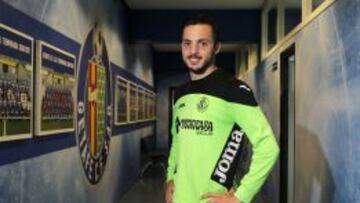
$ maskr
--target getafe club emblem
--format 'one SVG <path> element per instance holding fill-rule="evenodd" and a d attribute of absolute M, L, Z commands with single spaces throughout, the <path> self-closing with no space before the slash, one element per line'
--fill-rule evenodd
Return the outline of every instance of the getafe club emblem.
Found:
<path fill-rule="evenodd" d="M 77 107 L 77 125 L 76 132 L 78 144 L 80 151 L 81 162 L 87 179 L 91 184 L 95 184 L 99 182 L 104 172 L 109 152 L 111 132 L 112 115 L 110 87 L 111 81 L 110 82 L 111 75 L 108 57 L 104 38 L 99 26 L 95 25 L 88 35 L 82 49 L 81 58 L 79 65 L 78 78 Z"/>
<path fill-rule="evenodd" d="M 205 112 L 207 110 L 209 103 L 207 98 L 206 97 L 202 97 L 198 104 L 197 105 L 197 110 L 202 113 L 203 112 Z"/>

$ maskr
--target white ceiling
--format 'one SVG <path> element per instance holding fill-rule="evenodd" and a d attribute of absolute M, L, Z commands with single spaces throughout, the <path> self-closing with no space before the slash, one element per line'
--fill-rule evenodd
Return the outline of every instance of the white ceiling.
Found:
<path fill-rule="evenodd" d="M 131 9 L 254 9 L 261 8 L 263 4 L 264 0 L 124 0 Z"/>

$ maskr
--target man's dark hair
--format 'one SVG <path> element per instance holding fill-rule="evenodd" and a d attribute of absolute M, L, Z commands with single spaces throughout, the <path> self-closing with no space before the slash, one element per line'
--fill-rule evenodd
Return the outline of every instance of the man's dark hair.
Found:
<path fill-rule="evenodd" d="M 185 19 L 183 22 L 181 29 L 181 37 L 182 35 L 184 30 L 187 26 L 194 25 L 202 24 L 205 25 L 209 25 L 212 29 L 212 34 L 215 44 L 219 42 L 218 33 L 218 28 L 216 23 L 210 16 L 203 14 L 196 14 L 198 15 L 191 16 Z"/>

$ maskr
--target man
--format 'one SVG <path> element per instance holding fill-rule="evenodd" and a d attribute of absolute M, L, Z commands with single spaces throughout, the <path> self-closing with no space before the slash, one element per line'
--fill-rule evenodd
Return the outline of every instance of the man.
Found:
<path fill-rule="evenodd" d="M 219 53 L 221 45 L 218 39 L 216 24 L 206 16 L 198 15 L 185 21 L 182 28 L 182 42 L 181 46 L 183 59 L 190 72 L 191 82 L 184 84 L 176 90 L 173 111 L 172 132 L 173 140 L 170 153 L 165 195 L 166 203 L 249 203 L 265 181 L 278 156 L 279 149 L 269 124 L 255 101 L 252 91 L 246 84 L 223 72 L 215 64 L 215 56 Z M 239 160 L 243 150 L 245 139 L 251 143 L 252 151 L 251 162 L 249 169 L 239 183 L 236 179 Z"/>

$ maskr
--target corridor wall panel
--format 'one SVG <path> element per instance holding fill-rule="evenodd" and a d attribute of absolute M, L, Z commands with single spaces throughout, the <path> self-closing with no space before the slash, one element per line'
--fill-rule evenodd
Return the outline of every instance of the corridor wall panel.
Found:
<path fill-rule="evenodd" d="M 255 96 L 264 113 L 270 124 L 279 144 L 280 138 L 280 127 L 279 123 L 280 111 L 279 107 L 280 97 L 280 80 L 280 74 L 279 69 L 275 70 L 273 68 L 274 65 L 278 66 L 277 58 L 278 58 L 275 54 L 261 64 L 261 68 L 257 69 L 254 73 L 244 76 L 242 80 L 246 81 L 255 93 Z M 260 193 L 256 197 L 254 201 L 255 203 L 270 202 L 277 203 L 279 200 L 279 174 L 280 170 L 279 161 L 277 161 L 272 172 L 263 187 Z"/>
<path fill-rule="evenodd" d="M 332 202 L 336 203 L 351 202 L 358 202 L 360 198 L 359 186 L 360 176 L 359 166 L 360 140 L 359 135 L 360 127 L 359 123 L 360 119 L 360 59 L 360 0 L 338 0 L 313 20 L 294 36 L 296 47 L 295 93 L 295 155 L 294 159 L 295 163 L 294 203 L 304 202 L 315 203 Z M 271 73 L 267 64 L 272 63 L 275 59 L 279 60 L 280 50 L 286 47 L 280 47 L 256 69 L 247 76 L 249 82 L 253 87 L 260 102 L 267 112 L 267 106 L 274 104 L 274 100 L 265 95 L 277 94 L 281 89 L 273 89 L 274 86 L 278 88 L 279 79 L 269 80 Z M 280 117 L 273 119 L 271 115 L 279 115 L 279 108 L 272 108 L 268 114 L 275 130 L 280 126 Z M 279 99 L 274 106 L 280 106 Z"/>

